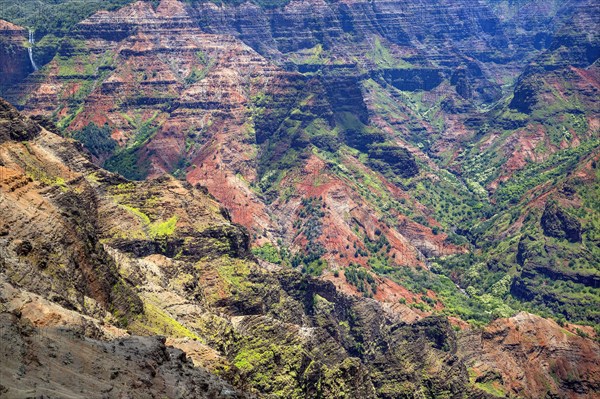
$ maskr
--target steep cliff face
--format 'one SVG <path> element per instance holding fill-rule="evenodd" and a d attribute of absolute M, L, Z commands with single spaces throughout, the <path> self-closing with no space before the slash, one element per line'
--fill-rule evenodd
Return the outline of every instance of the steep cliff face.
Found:
<path fill-rule="evenodd" d="M 0 71 L 2 71 L 2 76 L 0 76 L 0 93 L 5 93 L 12 86 L 23 80 L 32 70 L 28 56 L 28 51 L 24 44 L 26 42 L 28 33 L 26 29 L 6 21 L 0 19 Z"/>

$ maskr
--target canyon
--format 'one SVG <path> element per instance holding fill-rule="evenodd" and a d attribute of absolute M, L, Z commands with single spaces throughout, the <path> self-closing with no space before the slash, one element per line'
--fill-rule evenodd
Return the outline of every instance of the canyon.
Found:
<path fill-rule="evenodd" d="M 111 3 L 108 11 L 94 5 L 59 29 L 27 19 L 28 1 L 2 9 L 0 25 L 0 96 L 9 100 L 0 104 L 1 193 L 0 258 L 3 334 L 23 349 L 12 354 L 0 390 L 18 398 L 22 373 L 28 387 L 41 386 L 51 395 L 114 397 L 134 386 L 133 397 L 164 395 L 170 397 L 526 397 L 593 397 L 600 389 L 598 334 L 600 294 L 600 232 L 598 199 L 600 52 L 600 6 L 593 1 L 329 1 L 218 2 L 164 0 Z M 102 389 L 93 392 L 48 373 L 53 347 L 64 357 L 70 344 L 87 353 L 106 353 L 84 372 Z M 65 369 L 81 367 L 86 357 L 77 353 Z M 111 367 L 132 372 L 100 375 L 93 370 Z"/>

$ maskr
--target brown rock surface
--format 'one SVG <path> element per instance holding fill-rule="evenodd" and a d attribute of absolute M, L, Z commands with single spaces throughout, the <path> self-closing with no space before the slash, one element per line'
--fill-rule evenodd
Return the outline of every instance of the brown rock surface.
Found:
<path fill-rule="evenodd" d="M 83 337 L 79 331 L 67 328 L 45 327 L 35 327 L 25 318 L 3 311 L 0 315 L 0 354 L 2 361 L 0 372 L 0 392 L 4 398 L 50 397 L 93 398 L 123 397 L 134 398 L 162 397 L 193 398 L 244 398 L 230 385 L 204 370 L 193 366 L 182 351 L 166 346 L 163 337 L 126 337 L 105 341 L 101 341 Z"/>
<path fill-rule="evenodd" d="M 522 312 L 509 319 L 498 319 L 482 330 L 465 332 L 459 340 L 459 356 L 463 357 L 475 383 L 501 386 L 508 395 L 527 398 L 559 397 L 564 398 L 595 398 L 600 390 L 600 347 L 597 342 L 576 335 L 552 321 L 528 313 Z"/>

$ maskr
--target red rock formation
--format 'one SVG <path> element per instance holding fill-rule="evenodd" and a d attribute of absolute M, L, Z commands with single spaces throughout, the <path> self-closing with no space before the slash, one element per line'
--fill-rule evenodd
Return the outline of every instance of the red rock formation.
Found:
<path fill-rule="evenodd" d="M 461 252 L 465 249 L 444 243 L 445 234 L 433 235 L 431 229 L 408 220 L 404 215 L 394 212 L 399 227 L 382 222 L 382 214 L 371 200 L 367 200 L 357 184 L 343 179 L 331 172 L 323 160 L 313 155 L 297 171 L 293 171 L 281 182 L 281 189 L 289 189 L 293 197 L 288 201 L 281 198 L 270 205 L 250 187 L 258 182 L 257 155 L 259 151 L 253 119 L 257 97 L 285 98 L 295 96 L 304 80 L 300 74 L 284 71 L 232 36 L 202 33 L 183 4 L 175 0 L 163 0 L 155 10 L 149 3 L 137 2 L 113 12 L 100 11 L 76 27 L 77 38 L 72 46 L 62 46 L 58 56 L 45 67 L 47 77 L 39 82 L 30 81 L 24 90 L 29 94 L 24 108 L 29 115 L 48 115 L 56 110 L 67 130 L 80 130 L 92 121 L 99 126 L 109 124 L 113 136 L 122 147 L 137 145 L 137 166 L 153 177 L 182 168 L 189 182 L 203 185 L 231 214 L 233 220 L 253 230 L 259 240 L 263 237 L 273 242 L 281 237 L 298 252 L 306 242 L 292 225 L 301 198 L 323 197 L 325 213 L 322 234 L 318 240 L 328 252 L 326 258 L 333 268 L 355 262 L 366 265 L 366 258 L 354 259 L 355 245 L 363 249 L 365 238 L 375 239 L 374 230 L 381 230 L 392 246 L 388 254 L 400 266 L 422 265 L 425 255 L 438 255 Z M 373 174 L 386 194 L 396 199 L 407 198 L 407 194 L 390 183 L 381 175 Z M 346 156 L 344 162 L 363 173 L 374 174 L 353 156 Z M 315 99 L 306 101 L 306 107 L 322 113 Z M 425 207 L 412 200 L 419 213 L 429 214 Z M 64 99 L 84 97 L 84 102 L 69 102 Z M 144 129 L 147 133 L 141 138 L 134 136 Z M 361 234 L 353 231 L 357 225 Z"/>
<path fill-rule="evenodd" d="M 594 398 L 600 390 L 600 347 L 597 342 L 576 335 L 552 321 L 523 312 L 509 319 L 498 319 L 482 330 L 468 332 L 460 340 L 460 351 L 470 369 L 474 382 L 499 387 L 508 394 L 526 398 L 559 397 L 564 398 Z"/>

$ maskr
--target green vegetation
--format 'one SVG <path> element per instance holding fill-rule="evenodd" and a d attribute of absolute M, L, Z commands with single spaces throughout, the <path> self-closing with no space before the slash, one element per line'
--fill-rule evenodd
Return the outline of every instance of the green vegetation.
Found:
<path fill-rule="evenodd" d="M 596 286 L 600 275 L 600 251 L 597 244 L 600 230 L 597 200 L 599 193 L 597 165 L 591 161 L 596 180 L 584 182 L 576 176 L 583 166 L 597 156 L 599 141 L 595 138 L 590 138 L 576 146 L 551 153 L 544 162 L 529 162 L 505 182 L 501 183 L 495 193 L 496 206 L 493 213 L 483 210 L 483 218 L 466 228 L 471 241 L 476 242 L 480 250 L 476 259 L 448 260 L 440 261 L 444 275 L 458 276 L 460 286 L 471 286 L 481 293 L 490 292 L 495 281 L 509 275 L 512 281 L 509 294 L 505 298 L 508 305 L 516 309 L 522 308 L 545 316 L 579 323 L 597 325 L 600 321 L 600 314 L 596 310 L 600 301 L 600 289 Z M 529 206 L 531 199 L 546 197 L 543 204 L 533 208 Z M 494 164 L 489 158 L 483 157 L 478 162 L 479 166 L 485 163 Z M 492 180 L 494 175 L 489 174 L 481 180 L 483 184 Z M 474 273 L 473 264 L 484 265 Z M 552 126 L 555 122 L 550 118 L 545 126 Z M 476 170 L 474 166 L 467 168 L 467 173 Z M 581 201 L 581 205 L 573 205 L 573 200 Z M 494 149 L 488 149 L 487 155 L 493 154 Z"/>
<path fill-rule="evenodd" d="M 318 276 L 322 275 L 323 271 L 328 267 L 327 261 L 323 259 L 317 259 L 309 261 L 306 257 L 301 261 L 303 265 L 301 270 L 303 273 L 318 277 Z"/>
<path fill-rule="evenodd" d="M 373 44 L 373 46 L 369 52 L 365 55 L 380 68 L 409 68 L 413 66 L 411 64 L 401 59 L 396 58 L 391 53 L 388 48 L 383 45 L 379 37 L 375 37 Z"/>
<path fill-rule="evenodd" d="M 148 172 L 147 170 L 149 165 L 146 163 L 139 163 L 138 154 L 137 149 L 124 149 L 116 154 L 105 162 L 104 167 L 108 170 L 118 173 L 129 179 L 136 180 L 142 180 L 146 177 Z"/>
<path fill-rule="evenodd" d="M 258 170 L 260 179 L 257 187 L 263 194 L 267 202 L 273 201 L 278 195 L 277 186 L 287 171 L 298 165 L 301 154 L 306 150 L 306 140 L 302 136 L 301 127 L 302 123 L 299 119 L 299 114 L 292 111 L 296 100 L 294 90 L 290 90 L 289 95 L 282 95 L 277 98 L 260 92 L 252 98 L 252 118 L 256 141 L 261 147 L 259 158 Z"/>
<path fill-rule="evenodd" d="M 267 243 L 260 247 L 256 247 L 252 249 L 252 253 L 257 257 L 268 262 L 276 264 L 281 264 L 282 260 L 278 249 L 272 243 Z"/>
<path fill-rule="evenodd" d="M 324 205 L 322 199 L 323 198 L 312 197 L 308 198 L 303 198 L 301 202 L 302 206 L 299 210 L 294 227 L 297 229 L 298 235 L 303 234 L 307 241 L 308 241 L 303 252 L 295 254 L 291 260 L 291 265 L 296 268 L 302 266 L 302 271 L 316 276 L 321 275 L 322 271 L 327 267 L 326 261 L 322 258 L 327 252 L 323 245 L 317 241 L 322 233 L 322 219 L 325 214 L 323 210 Z"/>
<path fill-rule="evenodd" d="M 423 296 L 424 304 L 416 304 L 419 309 L 432 311 L 434 303 L 424 295 L 429 291 L 434 292 L 444 306 L 442 313 L 446 315 L 457 316 L 464 320 L 477 325 L 485 324 L 498 317 L 511 317 L 516 311 L 503 303 L 508 293 L 501 290 L 491 290 L 492 293 L 481 294 L 469 288 L 464 292 L 456 286 L 451 279 L 443 275 L 439 274 L 442 270 L 439 265 L 433 264 L 430 271 L 423 269 L 417 269 L 407 266 L 397 266 L 393 267 L 386 264 L 373 264 L 373 269 L 377 274 L 388 277 L 414 293 Z"/>
<path fill-rule="evenodd" d="M 431 311 L 436 305 L 426 291 L 433 291 L 445 307 L 444 312 L 480 323 L 527 308 L 542 314 L 590 324 L 598 323 L 598 289 L 600 226 L 597 184 L 588 177 L 576 180 L 583 164 L 594 162 L 600 142 L 589 121 L 589 102 L 572 81 L 575 71 L 548 68 L 562 64 L 564 49 L 548 51 L 513 87 L 507 76 L 501 76 L 513 93 L 485 106 L 457 95 L 451 77 L 439 77 L 443 82 L 429 90 L 412 90 L 412 81 L 436 79 L 436 64 L 429 65 L 386 39 L 372 34 L 365 58 L 355 59 L 361 76 L 356 77 L 346 68 L 325 68 L 336 62 L 335 51 L 322 39 L 290 54 L 288 61 L 304 66 L 308 73 L 278 92 L 251 90 L 249 114 L 243 125 L 243 138 L 257 147 L 257 180 L 250 185 L 264 202 L 297 200 L 292 183 L 307 158 L 315 156 L 325 162 L 325 173 L 341 180 L 363 200 L 385 229 L 406 230 L 405 217 L 430 229 L 438 239 L 448 235 L 445 243 L 464 246 L 470 254 L 435 259 L 430 273 L 403 266 L 391 256 L 391 245 L 382 233 L 370 237 L 358 222 L 351 226 L 357 238 L 353 258 L 367 267 L 352 265 L 345 272 L 346 280 L 369 297 L 377 292 L 373 272 L 392 278 L 424 299 L 418 306 Z M 76 23 L 98 9 L 119 7 L 130 1 L 60 0 L 39 3 L 27 0 L 17 3 L 0 0 L 0 17 L 36 29 L 37 46 L 48 52 L 64 49 L 55 59 L 59 78 L 74 83 L 68 98 L 61 98 L 58 126 L 66 135 L 71 124 L 84 110 L 83 103 L 103 79 L 105 66 L 115 66 L 115 54 L 97 55 L 84 53 L 85 41 L 65 35 Z M 129 109 L 122 115 L 135 133 L 126 147 L 119 148 L 111 137 L 111 126 L 90 124 L 72 134 L 98 159 L 107 159 L 104 166 L 130 179 L 142 180 L 147 176 L 153 154 L 147 146 L 168 114 L 142 120 L 140 110 Z M 307 249 L 290 256 L 281 243 L 252 248 L 254 256 L 272 263 L 295 267 L 310 275 L 322 275 L 337 254 L 321 245 L 327 211 L 321 198 L 304 198 L 297 210 L 292 239 L 304 244 Z M 148 237 L 165 238 L 176 233 L 177 218 L 147 215 L 130 204 L 128 209 L 141 220 Z M 205 52 L 197 51 L 195 65 L 183 79 L 187 87 L 205 78 L 214 61 Z M 195 134 L 186 135 L 185 150 L 170 172 L 184 179 L 190 161 L 185 156 L 203 145 Z M 507 156 L 530 144 L 523 161 L 519 158 L 517 170 L 507 164 Z M 289 0 L 253 0 L 263 8 L 285 6 Z M 217 4 L 242 4 L 241 0 L 215 0 Z M 47 179 L 45 183 L 66 187 L 60 180 Z M 387 184 L 391 183 L 406 194 L 398 195 Z M 143 81 L 142 72 L 136 72 L 134 80 Z M 338 57 L 347 63 L 354 55 Z M 244 285 L 234 277 L 231 285 Z M 478 72 L 469 70 L 473 82 Z M 344 42 L 351 34 L 339 39 Z"/>
<path fill-rule="evenodd" d="M 482 382 L 477 382 L 477 373 L 472 369 L 468 370 L 471 383 L 488 394 L 494 396 L 494 397 L 505 398 L 507 397 L 507 392 L 502 384 L 500 379 L 496 379 L 488 381 Z"/>
<path fill-rule="evenodd" d="M 149 226 L 149 233 L 151 237 L 160 238 L 168 237 L 173 235 L 175 231 L 177 220 L 177 216 L 174 216 L 169 219 L 165 221 L 157 221 Z"/>
<path fill-rule="evenodd" d="M 471 230 L 476 240 L 481 243 L 481 253 L 449 257 L 438 260 L 440 266 L 434 269 L 438 272 L 454 278 L 461 286 L 466 287 L 468 293 L 486 300 L 492 299 L 488 296 L 500 298 L 513 309 L 522 309 L 557 319 L 566 319 L 572 322 L 596 325 L 600 320 L 600 316 L 596 306 L 600 301 L 600 289 L 594 284 L 600 277 L 600 253 L 595 242 L 589 239 L 590 234 L 581 236 L 582 243 L 574 243 L 561 234 L 550 236 L 542 228 L 542 210 L 530 211 L 516 207 L 499 214 Z M 497 238 L 500 231 L 504 231 L 519 217 L 525 212 L 524 225 L 519 231 L 502 239 Z M 597 230 L 593 222 L 598 216 L 590 212 L 586 223 L 594 237 Z M 550 201 L 547 210 L 557 206 Z M 571 230 L 563 225 L 560 229 Z"/>
<path fill-rule="evenodd" d="M 0 0 L 0 19 L 4 19 L 19 25 L 31 27 L 36 30 L 36 36 L 45 36 L 48 32 L 58 36 L 62 36 L 69 32 L 77 23 L 83 20 L 99 10 L 112 10 L 123 6 L 132 2 L 132 0 L 56 0 L 50 1 L 24 0 L 16 2 L 11 0 Z"/>
<path fill-rule="evenodd" d="M 145 158 L 142 159 L 142 154 L 141 149 L 156 133 L 160 127 L 154 121 L 158 114 L 157 111 L 154 116 L 144 121 L 130 121 L 137 130 L 137 133 L 133 140 L 130 141 L 126 147 L 118 149 L 105 163 L 104 166 L 108 170 L 119 173 L 126 178 L 133 180 L 142 180 L 147 176 L 149 164 Z"/>
<path fill-rule="evenodd" d="M 503 206 L 513 205 L 519 202 L 528 190 L 550 181 L 555 181 L 572 173 L 579 164 L 582 158 L 588 155 L 600 146 L 600 140 L 597 139 L 588 141 L 575 148 L 571 148 L 556 152 L 545 162 L 528 164 L 527 167 L 512 176 L 512 178 L 500 186 L 495 195 Z"/>
<path fill-rule="evenodd" d="M 176 338 L 190 338 L 194 340 L 201 340 L 196 334 L 180 323 L 172 316 L 162 309 L 160 307 L 155 298 L 146 298 L 144 301 L 144 315 L 135 319 L 135 320 L 128 324 L 128 328 L 144 334 L 148 334 L 168 336 Z"/>
<path fill-rule="evenodd" d="M 373 276 L 365 269 L 359 265 L 352 264 L 344 270 L 344 275 L 347 282 L 352 285 L 356 287 L 358 291 L 364 293 L 366 296 L 371 297 L 377 293 L 377 284 Z"/>
<path fill-rule="evenodd" d="M 219 274 L 222 279 L 229 284 L 231 288 L 241 291 L 248 286 L 247 278 L 250 271 L 249 264 L 238 259 L 231 259 L 224 257 L 216 266 Z"/>
<path fill-rule="evenodd" d="M 81 130 L 72 133 L 72 137 L 77 140 L 80 141 L 89 152 L 96 157 L 112 153 L 116 147 L 116 142 L 111 137 L 111 130 L 107 123 L 103 127 L 99 127 L 93 122 L 86 126 Z"/>
<path fill-rule="evenodd" d="M 150 218 L 144 213 L 138 209 L 134 207 L 127 205 L 123 204 L 120 204 L 121 208 L 122 207 L 133 214 L 138 217 L 143 224 L 148 225 L 151 223 Z"/>
<path fill-rule="evenodd" d="M 281 327 L 277 325 L 264 322 L 254 326 L 252 333 L 241 337 L 232 363 L 252 382 L 252 386 L 258 392 L 267 393 L 275 397 L 298 398 L 302 397 L 302 390 L 293 380 L 301 374 L 302 359 L 306 354 L 300 342 L 288 342 L 285 336 L 278 336 L 277 332 Z"/>
<path fill-rule="evenodd" d="M 189 74 L 185 77 L 184 81 L 186 85 L 190 85 L 200 81 L 204 79 L 210 70 L 213 64 L 213 62 L 206 53 L 199 51 L 196 54 L 196 59 L 200 67 L 200 68 L 195 64 L 193 65 L 191 70 Z"/>

